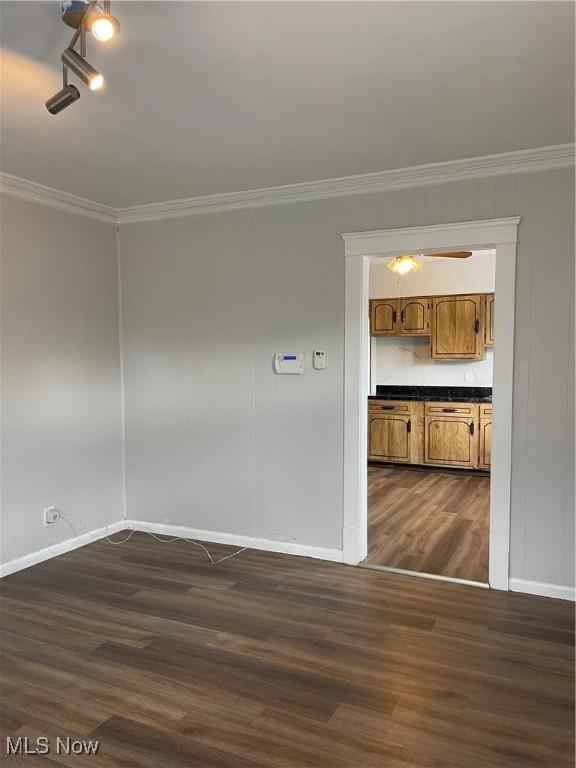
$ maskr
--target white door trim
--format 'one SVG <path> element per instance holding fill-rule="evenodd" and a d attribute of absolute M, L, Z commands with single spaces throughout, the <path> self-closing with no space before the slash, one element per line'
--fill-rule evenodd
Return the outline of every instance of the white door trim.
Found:
<path fill-rule="evenodd" d="M 344 444 L 344 516 L 343 541 L 344 563 L 357 564 L 367 556 L 367 396 L 369 392 L 368 353 L 369 338 L 368 301 L 369 266 L 371 257 L 389 256 L 404 252 L 424 252 L 438 249 L 481 248 L 496 247 L 496 285 L 495 324 L 498 336 L 494 349 L 493 398 L 494 416 L 491 483 L 489 582 L 492 588 L 509 590 L 510 509 L 514 332 L 515 274 L 517 234 L 520 217 L 508 218 L 342 234 L 345 244 L 345 349 Z"/>

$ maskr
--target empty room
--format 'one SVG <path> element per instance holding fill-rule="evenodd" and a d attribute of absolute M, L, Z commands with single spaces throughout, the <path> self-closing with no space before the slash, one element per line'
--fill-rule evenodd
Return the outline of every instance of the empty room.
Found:
<path fill-rule="evenodd" d="M 573 2 L 299 1 L 151 2 L 103 0 L 0 0 L 0 167 L 1 267 L 0 764 L 108 768 L 574 768 L 574 554 L 575 6 Z"/>

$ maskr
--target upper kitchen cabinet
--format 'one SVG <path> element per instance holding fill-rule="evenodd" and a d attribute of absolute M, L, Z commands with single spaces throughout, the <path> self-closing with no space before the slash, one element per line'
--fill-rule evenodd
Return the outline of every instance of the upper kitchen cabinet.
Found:
<path fill-rule="evenodd" d="M 430 299 L 427 297 L 410 297 L 398 299 L 399 321 L 399 327 L 398 331 L 400 335 L 421 336 L 427 336 L 430 334 L 429 321 L 429 305 Z"/>
<path fill-rule="evenodd" d="M 464 359 L 475 360 L 485 359 L 484 319 L 484 295 L 455 295 L 435 297 L 431 300 L 431 359 L 444 360 Z"/>
<path fill-rule="evenodd" d="M 374 299 L 370 301 L 370 314 L 371 336 L 377 336 L 396 335 L 398 331 L 398 299 Z"/>
<path fill-rule="evenodd" d="M 494 313 L 495 299 L 494 294 L 485 294 L 485 346 L 492 346 L 494 342 Z"/>

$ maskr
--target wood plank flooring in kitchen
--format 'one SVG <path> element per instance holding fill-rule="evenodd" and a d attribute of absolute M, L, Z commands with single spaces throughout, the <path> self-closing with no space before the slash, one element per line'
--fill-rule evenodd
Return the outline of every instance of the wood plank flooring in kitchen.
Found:
<path fill-rule="evenodd" d="M 488 579 L 489 541 L 490 479 L 487 475 L 456 470 L 435 470 L 371 464 L 368 469 L 368 555 L 365 564 L 386 566 L 486 583 Z"/>
<path fill-rule="evenodd" d="M 103 540 L 5 578 L 0 584 L 3 704 L 2 733 L 14 736 L 67 736 L 100 740 L 98 755 L 81 757 L 50 754 L 40 765 L 148 768 L 499 768 L 567 768 L 573 765 L 573 605 L 565 602 L 418 579 L 303 558 L 248 551 L 213 568 L 201 550 L 185 543 L 162 543 L 138 533 L 128 543 L 115 547 Z M 6 765 L 29 765 L 36 757 L 8 757 Z M 215 545 L 217 555 L 231 551 Z"/>

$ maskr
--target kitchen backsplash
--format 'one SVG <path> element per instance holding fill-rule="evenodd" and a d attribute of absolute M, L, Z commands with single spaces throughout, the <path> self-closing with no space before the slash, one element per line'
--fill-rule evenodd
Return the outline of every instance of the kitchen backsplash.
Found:
<path fill-rule="evenodd" d="M 430 341 L 428 337 L 376 337 L 371 340 L 371 378 L 372 388 L 376 385 L 419 385 L 492 387 L 493 349 L 487 348 L 485 361 L 462 360 L 458 361 L 439 361 L 430 359 Z"/>

